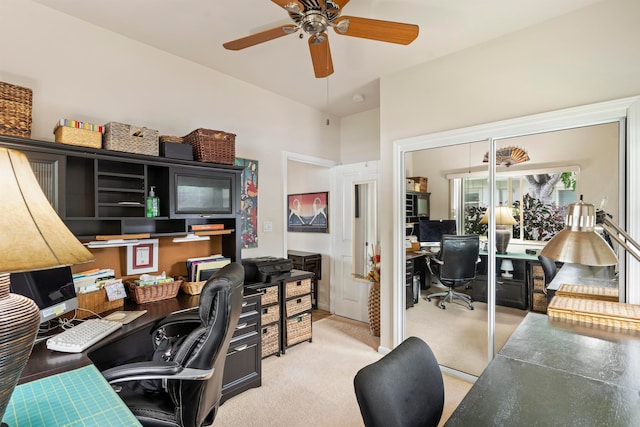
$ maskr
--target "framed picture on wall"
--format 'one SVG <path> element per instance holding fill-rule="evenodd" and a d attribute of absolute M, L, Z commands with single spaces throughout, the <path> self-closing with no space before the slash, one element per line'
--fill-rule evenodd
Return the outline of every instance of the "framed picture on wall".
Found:
<path fill-rule="evenodd" d="M 127 263 L 126 274 L 131 275 L 157 272 L 159 267 L 158 262 L 158 239 L 145 239 L 139 241 L 139 244 L 134 246 L 127 246 Z"/>
<path fill-rule="evenodd" d="M 328 192 L 318 192 L 316 193 L 292 194 L 288 196 L 288 203 L 287 210 L 288 214 L 287 229 L 290 232 L 306 232 L 329 233 L 328 206 Z"/>

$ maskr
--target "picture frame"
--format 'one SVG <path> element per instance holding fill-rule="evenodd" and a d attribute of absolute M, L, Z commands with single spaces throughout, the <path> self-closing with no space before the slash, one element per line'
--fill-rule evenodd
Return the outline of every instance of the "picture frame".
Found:
<path fill-rule="evenodd" d="M 132 275 L 157 272 L 159 267 L 158 260 L 159 239 L 144 239 L 134 246 L 127 246 L 127 258 L 126 275 Z"/>
<path fill-rule="evenodd" d="M 329 192 L 316 192 L 314 193 L 290 194 L 287 198 L 287 231 L 292 232 L 306 232 L 329 233 L 329 211 L 328 207 L 329 197 Z"/>

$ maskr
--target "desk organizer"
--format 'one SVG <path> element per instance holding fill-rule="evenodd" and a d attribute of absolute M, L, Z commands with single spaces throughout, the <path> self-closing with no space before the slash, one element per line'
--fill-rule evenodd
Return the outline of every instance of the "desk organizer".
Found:
<path fill-rule="evenodd" d="M 169 283 L 159 284 L 153 285 L 139 286 L 133 283 L 127 283 L 127 287 L 130 292 L 130 297 L 138 304 L 168 299 L 176 297 L 182 282 L 180 279 Z"/>
<path fill-rule="evenodd" d="M 547 312 L 550 318 L 565 320 L 621 329 L 640 331 L 640 305 L 622 303 L 616 302 L 561 296 L 556 295 L 551 301 L 548 307 Z"/>
<path fill-rule="evenodd" d="M 103 141 L 103 148 L 109 150 L 125 152 L 155 156 L 159 156 L 159 132 L 156 130 L 115 122 L 109 122 L 105 124 L 105 131 Z"/>
<path fill-rule="evenodd" d="M 206 281 L 200 281 L 194 282 L 182 281 L 180 288 L 184 293 L 191 295 L 199 295 L 201 292 Z"/>
<path fill-rule="evenodd" d="M 193 150 L 193 156 L 196 161 L 233 165 L 235 161 L 235 134 L 229 133 L 222 131 L 199 128 L 193 131 L 184 137 L 184 143 L 191 145 Z"/>
<path fill-rule="evenodd" d="M 113 301 L 108 301 L 106 290 L 100 288 L 100 290 L 88 293 L 78 294 L 78 307 L 79 309 L 76 315 L 76 318 L 83 319 L 91 316 L 95 313 L 99 314 L 111 310 L 117 309 L 123 307 L 124 303 L 124 299 L 120 299 Z"/>
<path fill-rule="evenodd" d="M 0 134 L 26 138 L 30 138 L 31 134 L 32 116 L 32 90 L 28 88 L 2 82 L 0 82 Z"/>
<path fill-rule="evenodd" d="M 619 297 L 618 288 L 589 285 L 561 284 L 556 293 L 556 295 L 561 296 L 600 300 L 615 302 L 619 302 Z"/>

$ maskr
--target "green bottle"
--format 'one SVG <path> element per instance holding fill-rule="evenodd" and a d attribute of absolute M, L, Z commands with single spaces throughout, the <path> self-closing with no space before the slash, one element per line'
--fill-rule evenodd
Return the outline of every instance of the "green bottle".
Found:
<path fill-rule="evenodd" d="M 159 216 L 159 198 L 155 194 L 155 186 L 151 186 L 150 189 L 149 194 L 146 200 L 146 217 L 151 218 Z"/>

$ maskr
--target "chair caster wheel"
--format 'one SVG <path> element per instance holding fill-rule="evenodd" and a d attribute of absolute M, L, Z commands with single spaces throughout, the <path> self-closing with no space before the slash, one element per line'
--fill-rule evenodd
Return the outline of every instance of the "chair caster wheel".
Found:
<path fill-rule="evenodd" d="M 445 308 L 446 310 L 446 306 L 444 304 L 440 304 L 439 307 L 444 310 Z"/>
<path fill-rule="evenodd" d="M 474 310 L 474 307 L 472 306 L 470 306 L 470 310 Z"/>
<path fill-rule="evenodd" d="M 430 302 L 432 300 L 428 297 L 425 299 Z"/>

